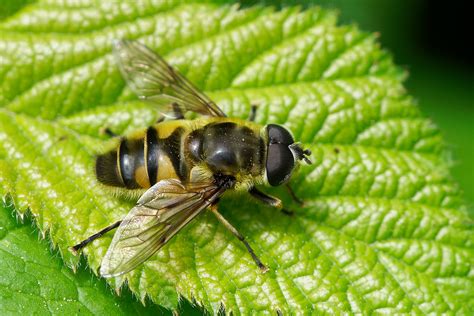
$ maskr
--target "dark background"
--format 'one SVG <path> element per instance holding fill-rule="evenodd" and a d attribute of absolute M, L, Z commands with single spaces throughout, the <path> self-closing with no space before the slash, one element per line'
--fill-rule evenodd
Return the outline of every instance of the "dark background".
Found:
<path fill-rule="evenodd" d="M 239 2 L 245 6 L 258 3 L 283 7 L 289 5 L 299 5 L 303 7 L 318 5 L 340 11 L 340 24 L 356 24 L 364 31 L 379 33 L 382 46 L 392 52 L 396 64 L 409 71 L 409 77 L 405 83 L 409 93 L 417 99 L 423 113 L 434 121 L 443 132 L 446 143 L 452 154 L 452 174 L 465 193 L 466 200 L 472 214 L 474 214 L 474 82 L 473 26 L 467 2 L 456 0 L 442 3 L 426 0 L 312 0 L 308 1 L 288 0 L 244 0 Z"/>

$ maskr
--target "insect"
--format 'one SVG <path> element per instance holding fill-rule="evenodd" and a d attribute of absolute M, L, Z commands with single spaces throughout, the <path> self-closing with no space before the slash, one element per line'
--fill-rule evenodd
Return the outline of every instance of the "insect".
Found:
<path fill-rule="evenodd" d="M 250 255 L 263 273 L 269 269 L 263 264 L 245 238 L 219 212 L 217 206 L 220 197 L 227 191 L 247 191 L 255 198 L 269 205 L 282 209 L 282 204 L 280 200 L 262 192 L 255 187 L 260 184 L 275 186 L 286 184 L 301 159 L 310 165 L 310 151 L 301 147 L 286 128 L 275 124 L 261 125 L 254 123 L 255 111 L 254 107 L 249 121 L 228 117 L 214 102 L 149 48 L 135 41 L 122 40 L 114 43 L 114 54 L 122 74 L 128 85 L 141 99 L 145 99 L 172 110 L 174 119 L 159 122 L 143 131 L 120 139 L 116 147 L 96 157 L 96 174 L 98 181 L 105 185 L 130 190 L 142 194 L 137 203 L 124 219 L 109 226 L 71 248 L 75 254 L 88 244 L 113 229 L 118 228 L 101 264 L 100 274 L 105 277 L 117 276 L 132 270 L 145 261 L 162 247 L 179 231 L 206 209 L 210 209 L 220 222 L 244 244 Z M 190 120 L 184 119 L 183 113 L 188 111 L 203 114 L 201 118 Z"/>

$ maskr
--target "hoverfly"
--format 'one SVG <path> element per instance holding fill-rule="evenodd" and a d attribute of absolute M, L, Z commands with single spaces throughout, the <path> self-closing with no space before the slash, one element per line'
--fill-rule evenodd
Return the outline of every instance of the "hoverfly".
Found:
<path fill-rule="evenodd" d="M 254 185 L 263 184 L 277 186 L 286 183 L 300 160 L 311 163 L 308 157 L 311 152 L 295 142 L 289 131 L 283 127 L 275 124 L 261 125 L 254 123 L 255 111 L 254 107 L 249 121 L 228 117 L 215 103 L 172 67 L 161 57 L 145 46 L 135 41 L 121 40 L 114 43 L 114 55 L 127 84 L 139 97 L 170 108 L 175 117 L 171 120 L 162 120 L 140 133 L 121 138 L 116 148 L 96 157 L 96 174 L 98 181 L 105 185 L 143 192 L 137 203 L 123 220 L 116 222 L 71 248 L 76 253 L 92 241 L 113 229 L 118 228 L 101 264 L 100 274 L 105 277 L 117 276 L 132 270 L 145 261 L 167 243 L 175 234 L 206 209 L 210 209 L 220 222 L 242 242 L 261 271 L 265 272 L 269 269 L 262 263 L 244 237 L 218 212 L 217 205 L 220 197 L 228 190 L 243 190 L 264 203 L 282 209 L 281 201 L 258 190 Z M 185 120 L 183 114 L 186 110 L 205 115 L 195 120 Z"/>

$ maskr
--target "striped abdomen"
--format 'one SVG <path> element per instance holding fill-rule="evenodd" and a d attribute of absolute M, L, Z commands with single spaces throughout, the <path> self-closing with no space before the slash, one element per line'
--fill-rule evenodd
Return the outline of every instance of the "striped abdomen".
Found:
<path fill-rule="evenodd" d="M 175 178 L 182 179 L 186 177 L 185 165 L 181 161 L 181 145 L 184 128 L 180 127 L 176 128 L 170 135 L 164 138 L 159 137 L 157 129 L 153 126 L 148 128 L 144 137 L 136 138 L 122 138 L 118 147 L 104 154 L 98 156 L 96 162 L 96 174 L 99 181 L 106 185 L 131 189 L 148 188 L 161 179 Z"/>

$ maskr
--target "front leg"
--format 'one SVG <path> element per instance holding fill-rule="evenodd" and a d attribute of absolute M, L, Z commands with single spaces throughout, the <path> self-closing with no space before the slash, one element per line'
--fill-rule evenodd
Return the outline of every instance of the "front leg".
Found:
<path fill-rule="evenodd" d="M 251 111 L 249 116 L 248 121 L 254 122 L 256 117 L 257 107 L 257 105 L 253 104 L 251 106 Z"/>
<path fill-rule="evenodd" d="M 301 206 L 304 206 L 304 201 L 299 198 L 298 197 L 295 193 L 292 188 L 289 184 L 290 183 L 286 183 L 285 186 L 292 199 Z"/>
<path fill-rule="evenodd" d="M 290 216 L 294 214 L 294 212 L 283 208 L 283 205 L 280 199 L 274 197 L 262 192 L 253 186 L 248 192 L 249 192 L 251 196 L 268 205 L 276 208 L 281 210 L 285 215 L 289 215 Z"/>

